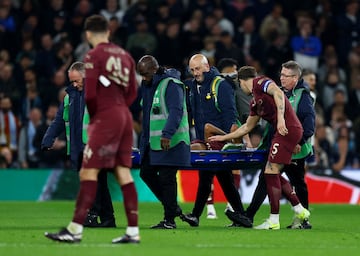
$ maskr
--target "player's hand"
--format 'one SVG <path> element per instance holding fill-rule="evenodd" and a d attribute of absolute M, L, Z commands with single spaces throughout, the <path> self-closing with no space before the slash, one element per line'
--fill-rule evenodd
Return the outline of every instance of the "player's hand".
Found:
<path fill-rule="evenodd" d="M 161 138 L 161 147 L 164 151 L 168 151 L 170 147 L 170 139 L 162 137 Z"/>
<path fill-rule="evenodd" d="M 286 136 L 288 134 L 288 130 L 286 126 L 285 121 L 284 119 L 279 119 L 277 123 L 277 130 L 282 136 Z"/>
<path fill-rule="evenodd" d="M 220 135 L 214 135 L 216 136 L 211 136 L 207 139 L 211 142 L 214 141 L 224 141 L 224 137 L 223 139 L 224 136 Z"/>

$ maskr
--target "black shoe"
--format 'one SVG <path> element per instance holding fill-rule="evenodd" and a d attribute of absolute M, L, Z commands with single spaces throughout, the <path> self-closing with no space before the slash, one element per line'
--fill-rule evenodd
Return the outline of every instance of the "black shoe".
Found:
<path fill-rule="evenodd" d="M 101 222 L 98 222 L 98 216 L 97 214 L 89 213 L 83 225 L 84 227 L 97 228 L 109 228 L 116 227 L 115 220 L 115 218 L 114 217 L 106 219 L 107 220 L 101 220 Z"/>
<path fill-rule="evenodd" d="M 140 243 L 140 236 L 138 235 L 134 236 L 130 236 L 126 234 L 124 236 L 113 239 L 112 242 L 113 244 L 120 243 L 124 244 L 125 243 L 131 243 L 135 244 Z"/>
<path fill-rule="evenodd" d="M 181 217 L 179 216 L 183 215 L 182 212 L 182 210 L 180 206 L 178 205 L 177 204 L 176 215 L 177 217 Z"/>
<path fill-rule="evenodd" d="M 97 214 L 89 213 L 88 214 L 84 222 L 83 226 L 86 227 L 98 227 L 99 223 L 98 222 L 98 216 Z"/>
<path fill-rule="evenodd" d="M 75 243 L 80 242 L 82 238 L 82 234 L 73 234 L 69 232 L 66 228 L 62 228 L 58 233 L 51 233 L 45 232 L 45 237 L 46 237 L 54 241 L 56 241 L 68 243 Z"/>
<path fill-rule="evenodd" d="M 254 221 L 254 216 L 250 216 L 250 215 L 246 210 L 244 213 L 244 216 L 248 217 L 250 220 L 252 224 Z"/>
<path fill-rule="evenodd" d="M 116 227 L 115 218 L 109 218 L 111 219 L 102 220 L 101 223 L 98 224 L 98 227 L 107 228 L 112 228 Z"/>
<path fill-rule="evenodd" d="M 151 226 L 151 229 L 176 229 L 176 225 L 175 222 L 172 222 L 165 220 L 161 221 L 158 224 Z"/>
<path fill-rule="evenodd" d="M 190 226 L 194 227 L 198 227 L 199 225 L 199 218 L 195 216 L 191 213 L 187 214 L 184 214 L 180 216 L 181 220 L 187 222 Z"/>
<path fill-rule="evenodd" d="M 304 220 L 301 225 L 302 229 L 312 229 L 312 226 L 308 220 Z"/>
<path fill-rule="evenodd" d="M 243 215 L 239 212 L 233 212 L 229 210 L 228 209 L 225 213 L 228 218 L 232 221 L 244 227 L 251 228 L 253 225 L 250 219 L 247 217 Z"/>
<path fill-rule="evenodd" d="M 241 227 L 241 225 L 234 222 L 226 226 L 231 228 L 234 227 Z"/>
<path fill-rule="evenodd" d="M 288 229 L 312 229 L 312 225 L 310 224 L 309 220 L 305 220 L 302 222 L 298 222 L 300 221 L 299 219 L 295 219 L 292 224 L 288 225 L 287 228 Z"/>

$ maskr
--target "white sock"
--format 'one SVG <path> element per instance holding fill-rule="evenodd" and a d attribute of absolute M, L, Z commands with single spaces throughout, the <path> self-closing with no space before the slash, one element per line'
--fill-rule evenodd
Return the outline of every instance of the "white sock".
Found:
<path fill-rule="evenodd" d="M 215 213 L 216 215 L 216 211 L 214 205 L 214 204 L 207 204 L 207 212 L 210 213 L 208 212 Z"/>
<path fill-rule="evenodd" d="M 79 223 L 71 222 L 70 223 L 67 227 L 68 231 L 70 231 L 70 233 L 75 234 L 81 234 L 83 231 L 83 225 L 77 224 Z"/>
<path fill-rule="evenodd" d="M 280 223 L 279 222 L 279 214 L 270 214 L 270 215 L 269 219 L 271 223 L 276 224 Z"/>
<path fill-rule="evenodd" d="M 234 212 L 234 211 L 230 203 L 228 201 L 226 208 L 232 212 Z"/>
<path fill-rule="evenodd" d="M 139 235 L 139 227 L 129 227 L 129 225 L 126 229 L 126 234 L 130 236 L 135 236 Z"/>
<path fill-rule="evenodd" d="M 293 206 L 293 209 L 296 214 L 297 214 L 301 213 L 304 209 L 304 208 L 301 204 L 300 202 L 298 205 Z"/>

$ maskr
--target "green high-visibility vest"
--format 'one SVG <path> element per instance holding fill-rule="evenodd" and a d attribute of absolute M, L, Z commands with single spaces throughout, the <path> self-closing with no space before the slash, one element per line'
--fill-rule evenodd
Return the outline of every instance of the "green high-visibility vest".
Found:
<path fill-rule="evenodd" d="M 65 131 L 67 143 L 67 155 L 70 155 L 70 144 L 71 146 L 70 139 L 70 131 L 69 112 L 69 96 L 67 93 L 64 98 L 63 105 L 64 103 L 63 119 L 65 123 Z M 88 139 L 87 128 L 90 121 L 89 113 L 88 112 L 86 107 L 85 105 L 83 119 L 82 136 L 82 140 L 85 145 L 88 141 Z"/>
<path fill-rule="evenodd" d="M 269 146 L 270 146 L 269 143 L 270 141 L 269 136 L 272 134 L 269 134 L 270 128 L 270 124 L 267 122 L 265 125 L 262 137 L 260 142 L 257 148 L 259 150 L 268 150 Z"/>
<path fill-rule="evenodd" d="M 313 150 L 310 138 L 301 146 L 301 150 L 299 153 L 295 154 L 292 155 L 292 159 L 300 159 L 304 158 L 310 154 L 314 153 L 313 152 Z M 302 94 L 305 89 L 306 88 L 301 88 L 299 89 L 295 89 L 292 94 L 289 98 L 290 104 L 291 102 L 292 107 L 295 111 L 297 114 L 298 107 Z"/>
<path fill-rule="evenodd" d="M 160 139 L 162 135 L 162 131 L 166 124 L 169 114 L 166 106 L 165 97 L 166 89 L 170 80 L 174 82 L 178 85 L 182 87 L 185 94 L 185 86 L 180 80 L 173 78 L 169 77 L 160 81 L 154 94 L 150 116 L 150 148 L 153 150 L 162 150 L 161 145 Z M 188 119 L 186 103 L 185 95 L 184 94 L 183 105 L 183 113 L 181 121 L 179 126 L 175 133 L 172 137 L 170 141 L 170 149 L 183 141 L 188 145 L 190 145 L 190 140 Z"/>

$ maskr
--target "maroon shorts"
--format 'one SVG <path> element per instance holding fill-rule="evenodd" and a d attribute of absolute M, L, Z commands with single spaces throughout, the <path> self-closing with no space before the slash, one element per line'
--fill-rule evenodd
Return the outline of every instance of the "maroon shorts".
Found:
<path fill-rule="evenodd" d="M 111 110 L 111 113 L 98 113 L 89 125 L 88 132 L 89 139 L 84 151 L 82 166 L 84 168 L 112 168 L 119 166 L 131 167 L 132 163 L 131 158 L 132 154 L 133 132 L 132 117 L 128 108 L 121 107 L 123 108 L 116 108 Z"/>
<path fill-rule="evenodd" d="M 268 161 L 272 163 L 283 164 L 290 164 L 291 162 L 293 151 L 295 147 L 300 141 L 302 137 L 303 132 L 302 127 L 297 127 L 291 126 L 293 127 L 287 127 L 289 132 L 286 136 L 282 136 L 276 131 L 272 139 L 271 144 L 269 151 Z"/>

